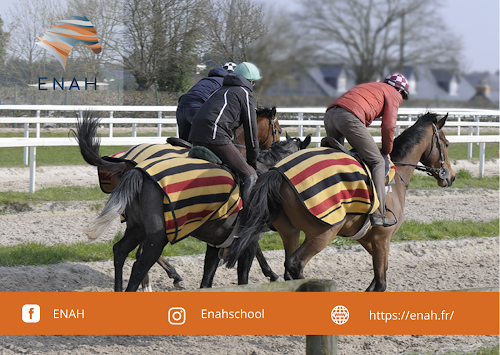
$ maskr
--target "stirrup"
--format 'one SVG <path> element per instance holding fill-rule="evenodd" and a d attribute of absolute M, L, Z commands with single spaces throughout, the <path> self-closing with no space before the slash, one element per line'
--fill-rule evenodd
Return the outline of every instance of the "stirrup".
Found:
<path fill-rule="evenodd" d="M 397 224 L 397 222 L 396 220 L 392 220 L 386 217 L 371 215 L 370 217 L 370 221 L 372 225 L 372 226 L 376 227 L 379 226 L 388 227 L 393 226 Z"/>

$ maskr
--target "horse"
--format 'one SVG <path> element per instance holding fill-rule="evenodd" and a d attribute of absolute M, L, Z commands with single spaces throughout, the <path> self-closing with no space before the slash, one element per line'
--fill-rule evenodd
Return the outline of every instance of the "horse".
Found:
<path fill-rule="evenodd" d="M 160 257 L 163 249 L 169 241 L 167 237 L 167 225 L 175 224 L 175 236 L 177 237 L 179 218 L 166 219 L 165 215 L 171 212 L 174 217 L 173 206 L 180 201 L 186 201 L 185 197 L 175 200 L 172 193 L 168 198 L 168 205 L 164 204 L 165 194 L 156 182 L 151 179 L 146 172 L 148 167 L 152 166 L 158 161 L 169 166 L 174 163 L 190 164 L 181 172 L 189 175 L 193 180 L 195 169 L 189 166 L 196 164 L 210 165 L 209 171 L 220 174 L 223 169 L 213 164 L 198 159 L 186 158 L 158 158 L 147 160 L 123 175 L 118 185 L 113 191 L 104 209 L 94 222 L 85 232 L 91 239 L 96 239 L 104 232 L 108 224 L 121 213 L 125 213 L 127 226 L 124 236 L 113 246 L 115 273 L 115 279 L 114 290 L 118 292 L 123 291 L 123 265 L 126 258 L 131 251 L 140 244 L 143 244 L 143 251 L 138 256 L 133 266 L 132 271 L 126 291 L 136 291 L 151 267 Z M 218 249 L 209 245 L 221 245 L 232 233 L 238 214 L 224 210 L 223 217 L 214 218 L 210 217 L 192 231 L 185 233 L 207 243 L 207 249 L 202 287 L 211 287 L 214 275 L 219 263 L 218 254 Z M 286 133 L 286 141 L 275 142 L 267 151 L 260 153 L 259 160 L 269 168 L 284 157 L 308 146 L 311 139 L 310 135 L 303 141 L 297 138 L 292 138 Z M 246 252 L 242 251 L 238 259 L 238 284 L 248 283 L 248 274 L 259 243 Z M 191 187 L 198 186 L 198 181 L 205 178 L 206 172 L 194 181 L 190 180 Z M 202 198 L 211 191 L 205 189 L 200 192 Z M 240 202 L 239 192 L 236 191 L 237 197 Z M 186 189 L 181 189 L 181 194 L 185 193 Z M 189 199 L 194 198 L 189 194 Z M 263 233 L 266 229 L 257 233 Z M 219 206 L 217 211 L 222 210 Z M 238 203 L 234 202 L 232 207 Z"/>
<path fill-rule="evenodd" d="M 94 139 L 96 135 L 99 124 L 99 120 L 92 111 L 85 111 L 83 117 L 77 121 L 77 127 L 76 132 L 71 130 L 78 142 L 82 156 L 87 163 L 97 167 L 108 172 L 110 181 L 107 193 L 111 192 L 118 184 L 123 174 L 134 168 L 139 161 L 130 161 L 108 160 L 102 159 L 99 153 L 99 142 Z M 277 118 L 277 112 L 275 106 L 271 109 L 259 106 L 257 110 L 257 122 L 259 145 L 260 150 L 266 150 L 274 143 L 279 141 L 282 131 Z M 169 264 L 165 258 L 160 257 L 158 263 L 167 273 L 169 277 L 173 280 L 174 287 L 181 289 L 186 289 L 183 279 L 177 272 L 173 266 Z M 267 277 L 272 281 L 283 280 L 272 270 L 259 247 L 256 256 L 263 273 Z M 242 154 L 246 152 L 244 144 L 245 140 L 243 127 L 241 126 L 235 133 L 236 141 L 236 145 Z M 146 275 L 143 286 L 144 289 L 151 290 L 148 274 Z M 186 153 L 186 151 L 179 150 L 180 155 Z M 136 252 L 140 253 L 143 248 L 139 248 Z M 262 170 L 264 165 L 260 163 L 260 169 Z M 189 143 L 186 147 L 190 147 Z"/>
<path fill-rule="evenodd" d="M 285 251 L 285 280 L 305 278 L 303 272 L 306 265 L 311 258 L 323 249 L 337 236 L 353 237 L 372 255 L 374 277 L 366 291 L 385 291 L 387 286 L 386 280 L 389 252 L 389 244 L 392 236 L 400 227 L 404 219 L 405 195 L 412 175 L 415 169 L 425 171 L 436 179 L 440 187 L 450 187 L 455 179 L 455 175 L 448 158 L 448 142 L 442 130 L 448 115 L 439 119 L 436 114 L 428 112 L 419 117 L 415 124 L 407 129 L 395 139 L 391 159 L 398 168 L 394 177 L 395 184 L 391 186 L 393 191 L 387 194 L 386 201 L 387 210 L 392 212 L 397 221 L 396 225 L 389 227 L 372 227 L 366 214 L 345 213 L 338 224 L 331 225 L 322 221 L 312 214 L 311 210 L 306 208 L 303 201 L 298 198 L 297 192 L 278 170 L 274 169 L 260 176 L 252 192 L 248 205 L 243 211 L 240 223 L 239 238 L 235 240 L 225 260 L 227 267 L 233 267 L 241 250 L 247 250 L 249 246 L 259 241 L 256 232 L 271 223 L 278 232 L 283 242 Z M 315 149 L 328 149 L 326 148 L 311 148 L 303 153 L 297 152 L 285 160 L 299 164 L 304 161 L 294 157 L 314 154 Z M 299 237 L 300 230 L 305 233 L 305 241 L 300 246 Z M 342 208 L 349 208 L 350 200 L 341 200 Z M 368 227 L 365 235 L 357 233 L 364 224 Z M 308 166 L 304 165 L 297 173 L 306 173 Z M 311 188 L 310 182 L 305 180 L 304 189 Z M 330 170 L 325 170 L 326 175 L 331 176 Z M 330 151 L 338 152 L 335 148 Z M 341 178 L 338 173 L 335 177 Z"/>

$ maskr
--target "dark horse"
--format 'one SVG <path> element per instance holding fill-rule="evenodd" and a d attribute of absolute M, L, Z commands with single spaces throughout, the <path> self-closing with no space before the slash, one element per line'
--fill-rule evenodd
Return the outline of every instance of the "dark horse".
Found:
<path fill-rule="evenodd" d="M 106 228 L 109 222 L 117 217 L 119 213 L 125 212 L 127 227 L 123 238 L 113 246 L 115 271 L 115 291 L 122 291 L 123 276 L 122 271 L 125 259 L 134 248 L 143 243 L 143 251 L 138 256 L 133 266 L 131 276 L 126 291 L 136 291 L 140 284 L 151 267 L 159 258 L 163 249 L 168 242 L 166 231 L 166 223 L 164 215 L 164 194 L 160 187 L 141 170 L 134 168 L 123 175 L 118 185 L 113 191 L 104 209 L 94 223 L 88 228 L 86 232 L 90 239 L 98 238 Z M 223 243 L 232 232 L 238 214 L 233 214 L 227 218 L 207 221 L 201 227 L 190 233 L 190 235 L 209 244 L 216 245 Z M 310 141 L 310 135 L 303 141 L 290 137 L 286 134 L 286 141 L 276 142 L 267 151 L 260 153 L 259 162 L 269 168 L 285 157 L 309 145 Z M 259 244 L 255 244 L 247 251 L 242 251 L 238 259 L 238 284 L 248 283 L 248 274 Z M 213 278 L 219 262 L 217 248 L 207 246 L 207 252 L 205 258 L 205 270 L 202 283 L 206 287 L 211 287 Z M 257 233 L 263 233 L 267 228 Z M 220 169 L 214 165 L 214 169 Z"/>
<path fill-rule="evenodd" d="M 332 226 L 321 221 L 311 214 L 299 199 L 294 188 L 287 182 L 277 170 L 272 170 L 260 176 L 254 188 L 247 208 L 243 211 L 240 223 L 241 229 L 226 258 L 227 266 L 233 267 L 241 250 L 248 250 L 249 245 L 257 243 L 258 234 L 254 232 L 272 223 L 281 236 L 285 251 L 285 279 L 304 278 L 303 271 L 309 260 L 328 245 L 338 235 L 352 237 L 359 231 L 366 219 L 366 215 L 347 214 L 341 222 Z M 423 170 L 436 178 L 439 186 L 444 187 L 451 186 L 455 178 L 448 156 L 448 143 L 442 130 L 448 115 L 438 120 L 437 114 L 427 113 L 419 118 L 415 124 L 407 129 L 395 140 L 391 158 L 398 168 L 392 193 L 387 194 L 386 204 L 389 211 L 393 211 L 398 223 L 391 227 L 370 227 L 365 235 L 357 240 L 372 256 L 374 272 L 374 278 L 366 291 L 386 291 L 386 272 L 388 267 L 389 245 L 391 237 L 400 227 L 404 218 L 405 196 L 408 184 L 415 169 Z M 305 231 L 305 240 L 300 246 L 299 231 Z M 419 161 L 422 165 L 417 165 Z"/>
<path fill-rule="evenodd" d="M 86 111 L 83 118 L 77 124 L 77 131 L 73 132 L 78 142 L 82 156 L 87 163 L 102 169 L 109 171 L 110 176 L 111 190 L 115 188 L 123 175 L 128 171 L 134 168 L 137 162 L 126 161 L 120 162 L 110 161 L 102 159 L 99 153 L 99 142 L 94 139 L 96 135 L 99 124 L 99 119 L 94 116 L 94 112 Z M 270 108 L 259 107 L 257 111 L 257 121 L 259 148 L 262 150 L 268 149 L 274 143 L 279 141 L 282 130 L 278 122 L 276 108 L 268 109 Z M 175 288 L 185 288 L 183 279 L 164 257 L 160 257 L 158 263 L 167 273 L 169 277 L 173 279 Z M 269 266 L 259 246 L 256 257 L 265 276 L 269 277 L 272 282 L 281 279 Z M 244 137 L 244 132 L 241 126 L 235 133 L 237 146 L 243 154 L 245 154 Z M 145 289 L 150 289 L 149 279 L 147 274 L 143 285 Z M 259 168 L 262 169 L 264 165 L 260 164 Z M 137 253 L 141 253 L 141 248 L 139 248 Z"/>

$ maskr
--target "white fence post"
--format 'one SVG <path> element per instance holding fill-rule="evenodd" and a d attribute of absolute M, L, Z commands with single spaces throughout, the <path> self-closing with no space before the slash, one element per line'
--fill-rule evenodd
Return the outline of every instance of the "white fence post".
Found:
<path fill-rule="evenodd" d="M 298 136 L 301 137 L 303 136 L 303 123 L 302 125 L 303 117 L 303 112 L 299 112 L 298 115 L 299 126 L 298 127 Z"/>
<path fill-rule="evenodd" d="M 485 163 L 485 144 L 486 143 L 483 142 L 479 143 L 479 176 L 480 178 L 484 177 Z"/>
<path fill-rule="evenodd" d="M 23 152 L 23 165 L 28 165 L 28 155 L 29 157 L 28 147 L 24 147 Z M 29 138 L 29 123 L 25 123 L 24 126 L 24 138 Z"/>
<path fill-rule="evenodd" d="M 109 124 L 109 137 L 112 138 L 113 136 L 113 124 L 111 121 Z M 113 111 L 110 111 L 109 119 L 113 119 Z"/>
<path fill-rule="evenodd" d="M 157 136 L 160 137 L 162 136 L 162 125 L 160 124 L 158 124 L 157 129 Z M 161 119 L 162 117 L 162 112 L 160 111 L 158 111 L 158 118 Z M 178 132 L 177 135 L 178 137 Z"/>
<path fill-rule="evenodd" d="M 473 146 L 472 144 L 474 143 L 468 143 L 468 158 L 472 158 L 473 150 Z M 472 136 L 473 134 L 473 130 L 472 126 L 469 126 L 469 136 Z"/>

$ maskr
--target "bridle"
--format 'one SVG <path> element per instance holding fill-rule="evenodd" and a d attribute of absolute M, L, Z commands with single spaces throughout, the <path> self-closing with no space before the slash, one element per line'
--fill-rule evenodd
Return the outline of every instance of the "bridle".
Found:
<path fill-rule="evenodd" d="M 445 163 L 443 149 L 441 140 L 439 136 L 439 132 L 441 132 L 441 129 L 438 130 L 435 124 L 431 123 L 433 128 L 433 132 L 434 132 L 431 143 L 433 143 L 433 137 L 435 136 L 437 140 L 441 161 L 441 168 L 435 168 L 424 164 L 430 157 L 433 151 L 435 144 L 431 144 L 431 148 L 426 158 L 420 161 L 424 165 L 418 165 L 400 162 L 392 162 L 397 165 L 408 166 L 412 166 L 417 170 L 426 172 L 430 176 L 437 174 L 440 179 L 444 180 L 448 178 L 450 174 L 449 169 L 444 166 Z M 398 174 L 407 187 L 409 186 L 406 182 L 398 172 Z"/>
<path fill-rule="evenodd" d="M 278 132 L 275 125 L 278 119 L 275 117 L 269 116 L 271 117 L 265 117 L 269 120 L 269 125 L 271 129 L 268 129 L 268 133 L 266 139 L 262 145 L 265 145 L 269 140 L 271 135 L 272 139 L 272 144 L 276 143 L 276 139 L 275 137 Z M 247 147 L 243 144 L 234 143 L 234 144 L 237 148 L 241 148 L 245 149 Z M 278 133 L 281 134 L 281 131 Z"/>
<path fill-rule="evenodd" d="M 276 141 L 276 138 L 275 138 L 277 131 L 275 124 L 277 121 L 277 117 L 271 118 L 273 117 L 268 117 L 269 123 L 269 124 L 271 128 L 272 129 L 268 130 L 268 135 L 264 143 L 263 143 L 264 145 L 268 142 L 270 135 L 269 131 L 271 131 L 271 135 L 273 140 L 272 143 L 273 145 Z M 281 132 L 280 133 L 281 135 Z"/>

